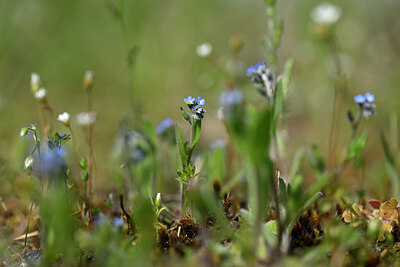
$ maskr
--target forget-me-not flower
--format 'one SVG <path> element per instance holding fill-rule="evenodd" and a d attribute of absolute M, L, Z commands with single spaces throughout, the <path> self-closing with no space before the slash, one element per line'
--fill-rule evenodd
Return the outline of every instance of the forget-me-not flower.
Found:
<path fill-rule="evenodd" d="M 355 103 L 359 104 L 363 104 L 365 101 L 365 97 L 362 95 L 360 94 L 354 97 L 354 99 Z"/>
<path fill-rule="evenodd" d="M 272 69 L 265 63 L 267 62 L 261 62 L 249 67 L 247 71 L 246 76 L 251 77 L 251 80 L 258 92 L 262 95 L 266 97 L 271 100 L 273 97 L 275 89 L 275 75 Z"/>
<path fill-rule="evenodd" d="M 190 96 L 186 97 L 188 98 L 184 98 L 184 101 L 188 106 L 190 108 L 194 106 L 196 102 L 196 99 L 194 97 Z"/>
<path fill-rule="evenodd" d="M 205 99 L 204 99 L 199 96 L 199 97 L 196 98 L 196 103 L 199 105 L 204 105 L 205 103 Z"/>
<path fill-rule="evenodd" d="M 363 95 L 360 94 L 354 97 L 354 101 L 358 104 L 364 117 L 367 119 L 368 119 L 374 115 L 375 113 L 376 106 L 374 102 L 375 100 L 375 96 L 372 94 L 368 92 Z"/>
<path fill-rule="evenodd" d="M 184 101 L 187 105 L 191 112 L 192 117 L 197 120 L 199 120 L 203 118 L 206 111 L 202 106 L 205 105 L 205 99 L 201 98 L 200 96 L 196 98 L 189 96 L 186 98 L 184 98 Z M 183 109 L 184 114 L 188 114 L 184 116 L 186 116 L 190 115 L 185 111 Z"/>

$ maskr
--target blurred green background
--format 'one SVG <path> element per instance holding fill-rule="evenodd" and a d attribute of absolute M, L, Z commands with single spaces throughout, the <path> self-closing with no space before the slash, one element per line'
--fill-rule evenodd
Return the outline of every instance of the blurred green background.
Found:
<path fill-rule="evenodd" d="M 21 141 L 18 134 L 21 127 L 38 122 L 37 104 L 30 91 L 30 73 L 40 73 L 43 85 L 48 91 L 48 99 L 56 114 L 67 111 L 73 114 L 86 110 L 86 95 L 82 85 L 82 74 L 89 69 L 95 72 L 94 108 L 99 114 L 95 135 L 97 167 L 100 179 L 106 180 L 112 177 L 112 169 L 106 165 L 121 119 L 134 107 L 138 117 L 143 116 L 155 124 L 165 117 L 171 117 L 180 122 L 179 108 L 187 95 L 200 95 L 206 99 L 207 114 L 204 124 L 201 142 L 204 146 L 225 135 L 223 124 L 217 120 L 218 94 L 226 88 L 219 71 L 208 61 L 196 55 L 196 46 L 204 42 L 211 42 L 213 52 L 223 66 L 232 69 L 231 63 L 235 61 L 234 70 L 238 76 L 235 86 L 244 89 L 249 102 L 261 101 L 245 74 L 247 67 L 265 59 L 262 41 L 268 27 L 262 0 L 142 0 L 120 1 L 88 0 L 61 1 L 45 0 L 1 0 L 0 5 L 0 157 L 5 163 L 14 160 L 15 149 Z M 348 78 L 348 90 L 341 106 L 344 115 L 348 109 L 357 109 L 352 99 L 355 94 L 369 92 L 376 94 L 377 116 L 362 124 L 370 129 L 365 160 L 369 171 L 366 175 L 371 181 L 371 188 L 388 180 L 383 165 L 383 155 L 379 142 L 379 132 L 383 131 L 388 137 L 390 117 L 398 113 L 400 91 L 400 0 L 344 0 L 331 2 L 342 8 L 342 16 L 335 28 L 340 48 L 345 72 Z M 294 75 L 287 102 L 288 124 L 286 160 L 290 162 L 296 148 L 317 143 L 326 155 L 331 118 L 333 91 L 333 76 L 326 46 L 313 35 L 309 11 L 322 1 L 301 0 L 283 1 L 279 3 L 279 12 L 284 20 L 285 29 L 279 56 L 278 72 L 289 57 L 295 60 Z M 229 41 L 235 36 L 243 39 L 243 48 L 234 60 Z M 133 71 L 128 66 L 128 49 L 138 46 Z M 350 128 L 342 118 L 341 147 L 347 142 Z M 123 26 L 113 13 L 114 7 L 123 9 Z M 66 131 L 61 124 L 54 122 L 55 130 L 62 132 Z"/>

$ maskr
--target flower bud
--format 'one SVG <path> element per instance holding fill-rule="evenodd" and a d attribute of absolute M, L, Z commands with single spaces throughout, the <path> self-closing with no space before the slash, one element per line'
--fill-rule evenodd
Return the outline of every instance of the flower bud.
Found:
<path fill-rule="evenodd" d="M 190 122 L 190 116 L 182 107 L 180 108 L 181 112 L 182 118 L 186 121 Z"/>
<path fill-rule="evenodd" d="M 162 204 L 161 194 L 159 193 L 158 192 L 156 196 L 155 203 L 156 207 L 159 209 L 161 208 Z"/>
<path fill-rule="evenodd" d="M 24 164 L 25 168 L 28 171 L 26 172 L 31 172 L 33 168 L 34 162 L 34 158 L 32 156 L 28 156 L 25 160 Z"/>
<path fill-rule="evenodd" d="M 28 133 L 28 129 L 25 127 L 23 127 L 20 132 L 20 137 L 23 137 L 27 135 Z"/>
<path fill-rule="evenodd" d="M 94 79 L 94 75 L 93 71 L 86 71 L 84 76 L 83 83 L 84 87 L 87 89 L 91 89 L 93 87 Z"/>
<path fill-rule="evenodd" d="M 230 40 L 230 46 L 233 51 L 238 52 L 242 49 L 243 45 L 243 39 L 239 36 L 233 36 Z"/>
<path fill-rule="evenodd" d="M 41 84 L 40 79 L 40 75 L 39 75 L 36 73 L 32 73 L 31 76 L 31 89 L 33 93 L 37 92 L 39 89 Z"/>

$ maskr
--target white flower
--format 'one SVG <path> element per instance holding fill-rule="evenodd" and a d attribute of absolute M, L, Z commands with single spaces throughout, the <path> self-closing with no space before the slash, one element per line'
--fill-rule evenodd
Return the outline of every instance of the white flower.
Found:
<path fill-rule="evenodd" d="M 40 85 L 40 75 L 36 73 L 32 73 L 31 76 L 31 87 L 33 92 L 35 92 L 39 89 Z"/>
<path fill-rule="evenodd" d="M 34 93 L 34 97 L 38 100 L 42 100 L 45 99 L 45 98 L 47 94 L 47 90 L 45 88 L 41 88 Z"/>
<path fill-rule="evenodd" d="M 325 2 L 315 7 L 311 12 L 311 16 L 312 20 L 316 23 L 321 24 L 331 25 L 337 22 L 341 15 L 341 9 L 338 7 L 327 2 Z"/>
<path fill-rule="evenodd" d="M 196 51 L 198 56 L 202 57 L 206 57 L 210 55 L 212 51 L 212 45 L 209 43 L 204 43 L 202 44 L 198 46 L 197 45 Z"/>
<path fill-rule="evenodd" d="M 97 115 L 95 112 L 91 111 L 89 112 L 84 112 L 77 114 L 76 118 L 77 124 L 81 125 L 82 126 L 87 126 L 93 124 L 97 119 Z"/>
<path fill-rule="evenodd" d="M 67 127 L 69 124 L 70 116 L 71 116 L 68 112 L 64 112 L 64 113 L 59 114 L 57 120 L 66 125 Z"/>

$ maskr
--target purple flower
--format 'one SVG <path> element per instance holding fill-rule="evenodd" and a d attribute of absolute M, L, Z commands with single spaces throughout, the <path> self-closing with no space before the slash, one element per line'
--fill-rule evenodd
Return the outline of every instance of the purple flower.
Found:
<path fill-rule="evenodd" d="M 355 103 L 359 104 L 363 104 L 365 101 L 365 97 L 362 95 L 360 94 L 354 97 L 354 99 Z"/>

